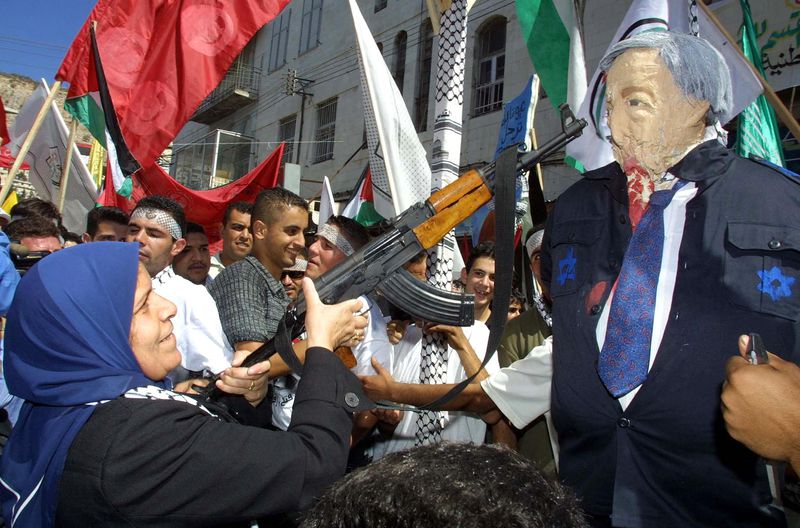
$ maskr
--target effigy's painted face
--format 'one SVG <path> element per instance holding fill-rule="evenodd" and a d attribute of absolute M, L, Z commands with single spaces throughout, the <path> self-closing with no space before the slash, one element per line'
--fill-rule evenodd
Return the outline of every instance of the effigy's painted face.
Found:
<path fill-rule="evenodd" d="M 687 97 L 676 84 L 671 73 L 655 49 L 632 49 L 625 52 L 614 61 L 607 74 L 607 95 L 608 123 L 611 130 L 612 146 L 615 158 L 627 174 L 637 169 L 646 173 L 652 178 L 658 178 L 685 155 L 691 147 L 700 142 L 705 128 L 704 119 L 709 106 L 708 101 L 700 101 Z"/>

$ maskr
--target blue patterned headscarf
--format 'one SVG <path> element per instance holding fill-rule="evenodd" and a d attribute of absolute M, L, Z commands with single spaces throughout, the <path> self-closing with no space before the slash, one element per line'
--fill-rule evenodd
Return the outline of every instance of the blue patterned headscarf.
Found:
<path fill-rule="evenodd" d="M 6 326 L 4 370 L 10 392 L 26 400 L 0 462 L 0 498 L 7 526 L 23 527 L 48 527 L 54 524 L 59 482 L 69 448 L 77 434 L 96 408 L 95 402 L 117 398 L 131 388 L 161 384 L 148 379 L 140 369 L 129 342 L 138 267 L 138 243 L 99 242 L 80 245 L 49 255 L 27 272 L 17 288 Z"/>

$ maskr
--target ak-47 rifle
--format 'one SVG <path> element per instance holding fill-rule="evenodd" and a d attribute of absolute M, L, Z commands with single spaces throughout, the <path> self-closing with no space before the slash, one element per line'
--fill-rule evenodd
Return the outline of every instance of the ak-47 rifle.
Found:
<path fill-rule="evenodd" d="M 388 232 L 372 241 L 331 270 L 316 279 L 314 283 L 321 300 L 328 305 L 377 291 L 406 312 L 423 320 L 459 326 L 472 325 L 474 316 L 474 296 L 466 294 L 443 291 L 413 277 L 401 266 L 421 251 L 432 248 L 451 230 L 492 198 L 495 164 L 491 163 L 483 168 L 470 170 L 446 187 L 432 194 L 428 200 L 414 205 L 393 219 Z M 258 348 L 245 359 L 241 366 L 250 366 L 265 360 L 277 352 L 293 370 L 299 371 L 301 366 L 291 347 L 291 341 L 285 330 L 294 338 L 302 333 L 306 305 L 302 294 L 288 310 L 276 337 Z M 521 154 L 516 164 L 516 173 L 524 172 L 562 148 L 582 133 L 586 120 L 577 120 L 567 105 L 561 105 L 562 132 L 542 145 L 539 149 Z M 206 390 L 196 387 L 210 399 L 215 399 L 224 394 L 212 381 Z"/>

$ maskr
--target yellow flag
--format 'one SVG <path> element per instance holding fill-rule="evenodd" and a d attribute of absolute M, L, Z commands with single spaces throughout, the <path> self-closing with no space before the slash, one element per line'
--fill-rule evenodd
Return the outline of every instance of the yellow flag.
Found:
<path fill-rule="evenodd" d="M 2 205 L 2 209 L 6 212 L 10 212 L 11 208 L 18 203 L 18 198 L 16 192 L 12 190 Z"/>
<path fill-rule="evenodd" d="M 87 167 L 95 182 L 98 189 L 100 190 L 105 172 L 106 159 L 105 150 L 98 140 L 94 139 L 90 151 Z"/>

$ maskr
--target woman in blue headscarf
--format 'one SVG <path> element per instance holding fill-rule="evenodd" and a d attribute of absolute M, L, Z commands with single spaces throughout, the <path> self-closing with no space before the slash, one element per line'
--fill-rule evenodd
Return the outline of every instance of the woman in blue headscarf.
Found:
<path fill-rule="evenodd" d="M 217 526 L 303 508 L 326 486 L 344 473 L 353 411 L 359 409 L 360 384 L 328 350 L 351 338 L 367 321 L 357 313 L 358 300 L 331 306 L 321 305 L 309 280 L 303 289 L 309 301 L 307 319 L 310 346 L 295 407 L 297 413 L 287 434 L 226 422 L 193 398 L 173 392 L 165 375 L 181 362 L 170 322 L 176 307 L 152 291 L 148 274 L 139 263 L 137 244 L 94 243 L 82 245 L 48 256 L 28 272 L 19 285 L 6 328 L 5 372 L 10 391 L 26 400 L 0 463 L 0 495 L 6 525 L 22 527 L 73 526 Z"/>

